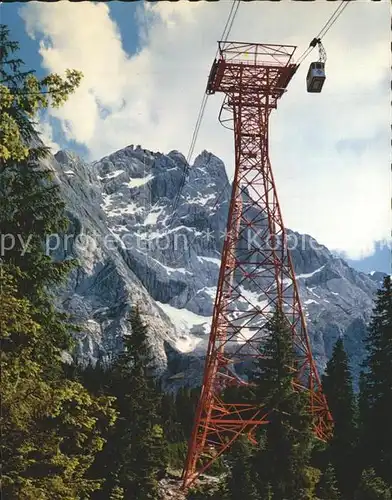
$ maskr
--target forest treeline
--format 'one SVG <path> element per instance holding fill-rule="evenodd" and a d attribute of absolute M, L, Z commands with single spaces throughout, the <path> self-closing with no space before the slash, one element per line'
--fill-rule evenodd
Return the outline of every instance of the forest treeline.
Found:
<path fill-rule="evenodd" d="M 94 367 L 65 362 L 64 352 L 73 353 L 73 335 L 78 329 L 67 316 L 56 309 L 54 292 L 68 277 L 78 263 L 70 259 L 59 263 L 46 254 L 44 242 L 47 235 L 66 232 L 68 225 L 64 205 L 52 172 L 44 165 L 50 151 L 37 139 L 36 125 L 39 115 L 47 106 L 61 106 L 81 82 L 83 75 L 77 70 L 68 70 L 63 78 L 55 73 L 39 80 L 32 71 L 25 71 L 18 54 L 18 43 L 11 41 L 7 27 L 0 25 L 0 225 L 1 247 L 0 284 L 1 383 L 1 492 L 4 499 L 39 500 L 133 499 L 138 500 L 159 500 L 159 481 L 171 471 L 180 471 L 184 463 L 199 392 L 197 388 L 182 388 L 176 394 L 164 392 L 153 375 L 154 365 L 149 348 L 148 329 L 137 307 L 129 311 L 130 335 L 124 338 L 124 348 L 108 364 L 100 360 Z M 304 394 L 294 390 L 292 367 L 295 358 L 288 328 L 278 310 L 268 325 L 268 337 L 254 371 L 251 389 L 230 389 L 223 398 L 257 402 L 271 408 L 270 423 L 257 430 L 257 446 L 240 439 L 209 471 L 219 479 L 215 485 L 188 491 L 188 500 L 243 500 L 392 500 L 392 298 L 390 277 L 386 277 L 377 295 L 365 345 L 366 354 L 362 368 L 359 394 L 354 393 L 349 362 L 342 339 L 338 339 L 323 377 L 323 385 L 335 424 L 332 438 L 327 444 L 315 440 Z"/>

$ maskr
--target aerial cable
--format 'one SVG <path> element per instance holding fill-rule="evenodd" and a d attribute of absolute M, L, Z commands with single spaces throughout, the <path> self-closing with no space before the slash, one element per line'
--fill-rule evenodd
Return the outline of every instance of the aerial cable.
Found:
<path fill-rule="evenodd" d="M 230 22 L 236 2 L 236 0 L 234 0 L 232 3 L 228 18 L 221 37 L 222 40 L 229 35 L 226 35 L 226 31 Z M 217 52 L 219 52 L 219 49 L 217 49 Z M 228 33 L 230 30 L 229 28 L 229 30 Z"/>
<path fill-rule="evenodd" d="M 223 41 L 227 41 L 229 35 L 233 26 L 234 21 L 238 11 L 240 3 L 240 0 L 233 0 L 232 6 L 227 23 L 225 29 L 222 34 L 221 39 Z M 227 26 L 227 33 L 225 33 L 226 29 Z M 231 15 L 231 19 L 230 21 L 230 17 Z M 234 13 L 233 12 L 234 9 Z"/>
<path fill-rule="evenodd" d="M 313 44 L 314 40 L 320 40 L 321 43 L 321 39 L 325 34 L 325 33 L 329 30 L 325 31 L 329 24 L 334 20 L 333 22 L 335 22 L 338 17 L 343 10 L 342 8 L 344 2 L 347 6 L 347 2 L 346 0 L 342 0 L 331 16 L 325 24 L 319 33 L 312 41 L 309 46 L 299 58 L 297 62 L 298 65 L 306 58 L 313 49 L 316 46 Z M 342 11 L 339 13 L 340 9 Z"/>
<path fill-rule="evenodd" d="M 321 40 L 326 34 L 330 29 L 344 10 L 349 4 L 350 0 L 342 0 L 338 7 L 335 10 L 323 27 L 319 33 L 312 41 L 310 45 L 302 54 L 297 61 L 297 65 L 300 65 L 303 61 L 310 53 L 315 47 L 314 41 L 316 40 L 318 44 L 321 44 Z"/>
<path fill-rule="evenodd" d="M 189 166 L 194 150 L 195 145 L 197 140 L 198 133 L 202 122 L 206 105 L 208 98 L 208 94 L 204 93 L 198 117 L 192 139 L 189 151 L 187 157 L 187 162 Z M 230 11 L 229 16 L 222 34 L 221 40 L 226 41 L 230 33 L 240 4 L 240 0 L 233 0 L 232 6 Z"/>
<path fill-rule="evenodd" d="M 339 13 L 338 12 L 336 16 L 332 21 L 331 23 L 326 29 L 326 26 L 325 26 L 326 30 L 320 33 L 317 37 L 323 38 L 327 33 L 336 21 L 338 18 L 343 12 L 348 5 L 350 1 L 351 0 L 342 0 L 342 1 L 339 7 L 342 7 Z"/>
<path fill-rule="evenodd" d="M 174 200 L 172 216 L 168 225 L 170 226 L 174 218 L 186 179 L 189 171 L 189 167 L 197 140 L 200 128 L 204 115 L 207 102 L 209 96 L 204 92 L 198 116 L 193 133 L 188 153 L 186 159 L 186 163 L 181 181 L 180 187 Z M 240 0 L 233 0 L 231 8 L 220 40 L 226 41 L 230 33 L 239 8 Z M 218 51 L 216 55 L 218 55 Z"/>

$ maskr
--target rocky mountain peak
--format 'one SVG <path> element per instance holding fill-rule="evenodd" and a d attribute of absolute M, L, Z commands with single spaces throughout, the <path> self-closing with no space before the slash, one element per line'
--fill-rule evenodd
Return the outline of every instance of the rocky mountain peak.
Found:
<path fill-rule="evenodd" d="M 56 170 L 72 224 L 70 230 L 76 236 L 83 235 L 88 244 L 61 245 L 53 254 L 59 258 L 76 256 L 81 264 L 61 291 L 59 305 L 84 327 L 78 337 L 80 358 L 94 360 L 101 355 L 110 356 L 121 348 L 122 335 L 130 329 L 126 317 L 132 305 L 138 303 L 149 326 L 151 346 L 155 355 L 157 370 L 171 387 L 199 383 L 212 316 L 231 191 L 223 162 L 210 152 L 204 151 L 197 156 L 192 166 L 188 165 L 183 154 L 174 150 L 166 155 L 130 145 L 91 164 L 86 163 L 68 151 L 56 153 L 51 166 Z M 362 342 L 373 304 L 373 297 L 380 283 L 379 274 L 368 275 L 355 270 L 310 236 L 287 230 L 288 238 L 315 358 L 322 370 L 337 338 L 343 336 L 353 364 L 357 366 L 363 354 Z M 244 288 L 242 293 L 250 300 L 263 301 L 254 291 Z M 187 177 L 176 206 L 175 201 L 183 181 L 184 171 Z M 238 299 L 239 310 L 247 306 Z"/>

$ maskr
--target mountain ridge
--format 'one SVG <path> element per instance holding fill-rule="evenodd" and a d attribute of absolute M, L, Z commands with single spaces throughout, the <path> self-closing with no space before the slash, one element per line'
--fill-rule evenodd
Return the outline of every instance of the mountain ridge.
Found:
<path fill-rule="evenodd" d="M 77 257 L 80 264 L 60 291 L 58 305 L 82 326 L 82 332 L 77 334 L 78 355 L 81 360 L 94 362 L 100 355 L 109 358 L 122 347 L 121 337 L 130 330 L 125 317 L 133 305 L 138 304 L 144 319 L 149 325 L 151 347 L 155 358 L 157 372 L 171 388 L 186 384 L 194 385 L 200 382 L 212 313 L 231 191 L 223 162 L 211 153 L 203 151 L 190 167 L 182 154 L 174 150 L 166 155 L 131 145 L 90 164 L 69 151 L 60 151 L 47 162 L 57 177 L 71 223 L 69 235 L 84 235 L 84 241 L 61 242 L 51 255 L 57 259 Z M 287 230 L 289 242 L 297 242 L 291 252 L 314 355 L 319 368 L 323 369 L 337 338 L 343 335 L 357 379 L 359 364 L 363 355 L 362 343 L 373 305 L 373 297 L 382 280 L 383 273 L 367 274 L 357 271 L 310 236 Z M 175 213 L 172 208 L 186 172 L 187 177 Z M 243 289 L 249 300 L 261 301 L 251 289 Z M 244 309 L 244 303 L 239 300 L 238 307 Z"/>

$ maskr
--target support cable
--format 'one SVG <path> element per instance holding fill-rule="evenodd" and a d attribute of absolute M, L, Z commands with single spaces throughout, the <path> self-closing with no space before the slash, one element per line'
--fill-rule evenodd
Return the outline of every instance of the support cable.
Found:
<path fill-rule="evenodd" d="M 316 44 L 312 44 L 314 40 L 321 40 L 327 33 L 348 5 L 351 0 L 342 0 L 338 7 L 335 10 L 317 36 L 312 41 L 310 45 L 301 55 L 297 61 L 297 63 L 299 66 L 310 53 L 314 48 Z"/>
<path fill-rule="evenodd" d="M 180 187 L 175 198 L 173 205 L 173 210 L 169 225 L 169 227 L 172 223 L 178 207 L 179 200 L 181 196 L 189 170 L 192 157 L 196 143 L 203 118 L 207 102 L 209 96 L 204 91 L 198 116 L 193 133 L 188 153 L 186 159 L 186 163 L 181 181 Z M 240 0 L 233 0 L 229 14 L 220 40 L 226 41 L 227 40 L 233 26 L 235 18 L 237 14 L 240 3 Z M 215 58 L 216 58 L 219 52 L 218 48 Z"/>

